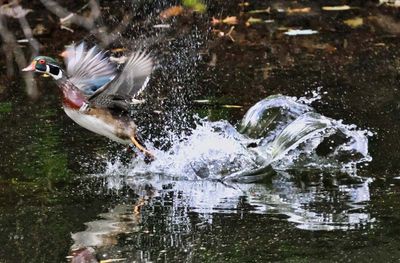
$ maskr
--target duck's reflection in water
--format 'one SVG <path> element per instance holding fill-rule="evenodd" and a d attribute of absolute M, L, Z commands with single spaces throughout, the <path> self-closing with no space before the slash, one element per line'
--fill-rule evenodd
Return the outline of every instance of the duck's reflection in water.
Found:
<path fill-rule="evenodd" d="M 140 218 L 140 212 L 135 210 L 137 210 L 135 205 L 120 204 L 114 207 L 108 212 L 99 215 L 99 219 L 85 223 L 86 227 L 87 227 L 85 231 L 74 233 L 72 236 L 74 243 L 73 249 L 78 249 L 81 247 L 95 247 L 116 245 L 118 241 L 117 238 L 118 234 L 125 233 L 135 232 L 139 230 Z"/>
<path fill-rule="evenodd" d="M 220 182 L 204 181 L 176 181 L 159 176 L 148 178 L 135 177 L 121 178 L 115 175 L 106 177 L 107 184 L 118 188 L 116 181 L 125 182 L 118 187 L 128 187 L 140 195 L 135 203 L 117 204 L 106 213 L 100 214 L 96 220 L 86 223 L 87 230 L 72 234 L 73 243 L 72 250 L 79 251 L 83 248 L 93 248 L 97 251 L 109 251 L 101 254 L 100 257 L 108 257 L 110 253 L 116 258 L 126 256 L 126 244 L 135 241 L 133 252 L 131 243 L 130 248 L 132 259 L 142 262 L 150 261 L 150 251 L 156 251 L 160 252 L 161 248 L 178 248 L 186 251 L 191 249 L 190 236 L 196 227 L 213 226 L 213 218 L 218 214 L 238 214 L 253 213 L 275 215 L 282 220 L 286 220 L 293 223 L 297 228 L 309 230 L 346 230 L 371 227 L 374 221 L 365 207 L 370 199 L 369 188 L 370 180 L 361 180 L 355 183 L 346 183 L 342 180 L 317 178 L 319 179 L 294 180 L 292 175 L 279 173 L 268 182 L 261 184 L 225 184 Z"/>

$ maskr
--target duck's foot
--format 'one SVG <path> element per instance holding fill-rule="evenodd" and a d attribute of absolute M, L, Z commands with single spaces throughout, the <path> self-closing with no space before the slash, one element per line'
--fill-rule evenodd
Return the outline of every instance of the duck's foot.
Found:
<path fill-rule="evenodd" d="M 154 153 L 153 155 L 150 151 L 149 151 L 140 143 L 139 142 L 140 140 L 136 137 L 138 136 L 131 136 L 131 138 L 130 138 L 135 147 L 139 149 L 139 150 L 145 154 L 145 159 L 143 160 L 147 163 L 149 163 L 155 159 Z"/>
<path fill-rule="evenodd" d="M 140 215 L 142 208 L 146 203 L 146 199 L 144 197 L 140 197 L 138 201 L 134 205 L 133 210 L 135 215 Z"/>

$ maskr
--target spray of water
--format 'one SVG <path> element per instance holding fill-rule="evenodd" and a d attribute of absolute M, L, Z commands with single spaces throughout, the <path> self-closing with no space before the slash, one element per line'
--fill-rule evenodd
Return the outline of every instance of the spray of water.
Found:
<path fill-rule="evenodd" d="M 369 162 L 371 158 L 368 153 L 368 138 L 371 134 L 367 131 L 359 129 L 354 125 L 348 125 L 315 112 L 313 108 L 309 106 L 304 98 L 299 99 L 280 95 L 275 95 L 262 100 L 250 108 L 237 128 L 225 121 L 210 122 L 206 120 L 200 121 L 190 134 L 181 136 L 171 135 L 172 141 L 172 147 L 166 151 L 151 149 L 157 157 L 155 161 L 150 164 L 146 164 L 139 159 L 133 161 L 128 167 L 115 163 L 108 166 L 109 172 L 120 169 L 131 176 L 142 174 L 160 174 L 185 180 L 194 180 L 204 178 L 215 180 L 250 182 L 259 180 L 278 170 L 282 171 L 289 170 L 345 171 L 352 175 L 357 164 L 363 162 Z M 310 99 L 309 104 L 315 99 Z"/>
<path fill-rule="evenodd" d="M 97 175 L 103 178 L 107 189 L 115 190 L 127 186 L 140 196 L 144 196 L 150 202 L 162 202 L 162 200 L 171 200 L 171 225 L 189 225 L 187 216 L 181 216 L 182 211 L 197 211 L 203 222 L 212 223 L 214 213 L 241 213 L 240 204 L 244 200 L 252 208 L 247 212 L 258 213 L 281 214 L 287 216 L 287 220 L 296 224 L 300 228 L 310 230 L 319 230 L 350 229 L 367 226 L 374 222 L 374 218 L 363 210 L 369 199 L 369 181 L 355 176 L 358 163 L 371 161 L 368 151 L 368 140 L 369 132 L 319 114 L 309 105 L 314 99 L 296 98 L 278 95 L 266 98 L 254 105 L 244 116 L 242 121 L 235 127 L 226 121 L 211 122 L 202 119 L 191 132 L 179 135 L 171 133 L 172 146 L 167 150 L 151 149 L 157 157 L 153 163 L 146 164 L 139 157 L 127 165 L 119 161 L 108 162 L 105 171 Z M 330 174 L 347 173 L 351 179 L 350 184 L 339 184 L 338 190 L 341 194 L 334 197 L 321 188 L 323 178 L 317 175 L 326 172 Z M 304 190 L 293 176 L 293 171 L 315 174 L 319 183 Z M 346 205 L 341 211 L 338 207 L 331 211 L 320 210 L 318 203 L 328 203 L 339 196 Z M 252 182 L 269 178 L 269 186 Z M 100 231 L 96 230 L 95 235 Z"/>

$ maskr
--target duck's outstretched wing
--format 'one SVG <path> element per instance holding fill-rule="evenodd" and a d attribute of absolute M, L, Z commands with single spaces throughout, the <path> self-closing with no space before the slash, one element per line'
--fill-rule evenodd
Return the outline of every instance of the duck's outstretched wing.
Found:
<path fill-rule="evenodd" d="M 71 82 L 82 91 L 86 95 L 92 95 L 95 91 L 109 82 L 116 76 L 116 67 L 109 60 L 108 56 L 106 56 L 104 51 L 99 50 L 95 45 L 87 51 L 85 43 L 80 43 L 82 44 L 69 46 L 63 53 L 66 66 L 66 70 Z"/>
<path fill-rule="evenodd" d="M 89 98 L 89 102 L 99 107 L 117 108 L 125 110 L 129 108 L 133 98 L 142 92 L 146 86 L 153 68 L 153 60 L 150 55 L 144 52 L 134 52 L 128 59 L 120 75 L 114 78 L 110 83 L 99 89 Z"/>

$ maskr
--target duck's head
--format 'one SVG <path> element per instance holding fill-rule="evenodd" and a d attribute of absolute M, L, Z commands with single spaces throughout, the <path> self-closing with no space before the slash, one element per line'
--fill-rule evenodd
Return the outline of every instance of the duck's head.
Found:
<path fill-rule="evenodd" d="M 30 65 L 23 69 L 21 70 L 24 71 L 34 71 L 39 73 L 46 74 L 51 76 L 55 79 L 57 80 L 61 78 L 63 76 L 63 72 L 55 59 L 45 56 L 36 56 L 32 61 Z"/>

